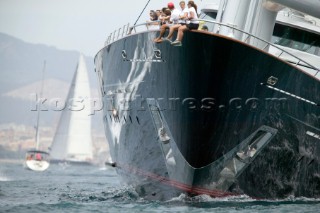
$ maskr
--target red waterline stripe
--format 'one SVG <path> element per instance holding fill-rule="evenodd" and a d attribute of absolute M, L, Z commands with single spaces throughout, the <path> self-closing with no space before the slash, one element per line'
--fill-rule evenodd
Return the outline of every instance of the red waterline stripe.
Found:
<path fill-rule="evenodd" d="M 142 176 L 148 177 L 154 180 L 156 180 L 167 185 L 169 185 L 182 190 L 186 192 L 198 194 L 204 194 L 209 195 L 213 197 L 223 197 L 239 195 L 240 194 L 235 193 L 227 192 L 219 190 L 211 190 L 203 188 L 198 187 L 194 187 L 174 180 L 169 179 L 165 177 L 149 172 L 139 169 L 138 168 L 123 164 L 118 164 L 117 162 L 117 167 L 121 168 L 131 173 L 132 172 Z"/>

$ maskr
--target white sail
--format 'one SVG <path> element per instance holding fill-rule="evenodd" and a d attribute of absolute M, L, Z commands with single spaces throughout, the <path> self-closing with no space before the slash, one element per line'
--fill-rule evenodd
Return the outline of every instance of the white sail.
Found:
<path fill-rule="evenodd" d="M 93 156 L 92 151 L 91 122 L 90 88 L 88 74 L 85 62 L 84 57 L 80 55 L 78 64 L 70 87 L 66 104 L 66 108 L 62 111 L 60 119 L 51 148 L 51 160 L 64 161 L 86 162 L 91 161 Z"/>

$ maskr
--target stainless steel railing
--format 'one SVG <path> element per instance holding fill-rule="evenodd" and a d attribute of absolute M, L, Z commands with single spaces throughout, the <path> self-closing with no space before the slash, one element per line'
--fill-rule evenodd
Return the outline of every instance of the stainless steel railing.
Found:
<path fill-rule="evenodd" d="M 216 29 L 218 34 L 221 27 L 226 27 L 232 30 L 232 33 L 235 34 L 235 31 L 239 33 L 240 33 L 241 36 L 237 36 L 242 39 L 236 39 L 241 41 L 250 45 L 252 45 L 252 38 L 258 40 L 256 41 L 261 42 L 265 44 L 260 48 L 256 46 L 255 47 L 265 51 L 270 47 L 276 48 L 276 49 L 280 51 L 279 55 L 276 56 L 279 57 L 284 53 L 297 60 L 294 64 L 295 66 L 302 65 L 314 70 L 315 72 L 314 76 L 317 77 L 318 74 L 320 74 L 320 69 L 316 67 L 302 59 L 285 50 L 274 44 L 267 41 L 242 30 L 237 28 L 235 25 L 233 25 L 222 23 L 216 21 L 203 19 L 197 19 L 205 24 L 206 23 L 211 23 L 217 25 Z M 149 26 L 158 22 L 159 21 L 154 21 L 156 22 L 149 22 L 143 23 L 136 25 L 130 27 L 129 24 L 125 25 L 121 28 L 120 28 L 109 35 L 105 43 L 105 47 L 106 46 L 117 40 L 129 35 L 133 33 L 137 33 L 145 31 L 150 31 L 147 26 Z M 120 32 L 122 29 L 122 33 L 120 37 Z M 144 29 L 142 30 L 138 30 L 142 28 Z M 160 29 L 160 24 L 159 27 Z"/>

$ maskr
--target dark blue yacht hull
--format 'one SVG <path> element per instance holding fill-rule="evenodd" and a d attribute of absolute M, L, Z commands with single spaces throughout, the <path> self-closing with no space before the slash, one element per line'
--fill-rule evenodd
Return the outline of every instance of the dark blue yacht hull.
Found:
<path fill-rule="evenodd" d="M 320 117 L 320 85 L 317 79 L 280 59 L 247 44 L 224 36 L 201 32 L 187 32 L 184 37 L 182 47 L 174 47 L 168 43 L 154 44 L 153 39 L 157 36 L 157 32 L 143 32 L 125 37 L 108 45 L 98 52 L 95 58 L 95 64 L 103 101 L 105 131 L 114 165 L 126 183 L 135 187 L 141 196 L 156 199 L 169 199 L 182 193 L 194 194 L 207 194 L 218 197 L 244 193 L 250 196 L 272 198 L 285 197 L 291 195 L 313 197 L 320 197 L 320 166 L 319 162 L 320 146 Z M 249 152 L 254 147 L 254 152 Z"/>

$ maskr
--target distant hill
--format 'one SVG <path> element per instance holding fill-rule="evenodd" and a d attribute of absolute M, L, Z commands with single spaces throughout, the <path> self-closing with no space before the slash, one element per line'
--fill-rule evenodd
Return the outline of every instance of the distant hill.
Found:
<path fill-rule="evenodd" d="M 0 124 L 7 123 L 13 123 L 31 125 L 35 124 L 36 113 L 31 111 L 31 106 L 35 101 L 30 94 L 39 92 L 42 79 L 42 74 L 44 59 L 46 62 L 45 78 L 44 87 L 44 97 L 49 98 L 66 98 L 70 84 L 77 65 L 80 53 L 76 51 L 70 51 L 60 50 L 54 47 L 41 44 L 31 44 L 0 32 Z M 85 57 L 87 67 L 92 90 L 93 97 L 98 97 L 97 82 L 94 70 L 94 62 L 92 57 Z M 48 113 L 42 113 L 42 123 L 50 126 L 55 125 L 60 115 L 59 112 L 50 112 Z M 102 128 L 101 114 L 93 115 L 93 126 L 99 129 Z"/>
<path fill-rule="evenodd" d="M 43 83 L 44 84 L 43 93 L 43 97 L 48 98 L 46 99 L 59 98 L 65 99 L 67 94 L 67 92 L 69 89 L 70 84 L 64 81 L 55 79 L 45 79 Z M 42 83 L 42 81 L 36 81 L 36 82 L 11 90 L 1 95 L 8 97 L 17 98 L 15 99 L 30 100 L 34 102 L 35 98 L 34 94 L 36 93 L 39 95 L 41 89 Z"/>
<path fill-rule="evenodd" d="M 42 76 L 43 62 L 46 61 L 46 66 L 45 79 L 55 79 L 70 82 L 78 61 L 80 52 L 72 51 L 60 50 L 54 47 L 41 44 L 30 44 L 18 39 L 3 33 L 0 33 L 0 94 L 2 94 L 9 91 L 41 80 Z M 96 87 L 96 82 L 94 70 L 94 59 L 91 57 L 85 57 L 91 83 L 92 87 Z"/>

